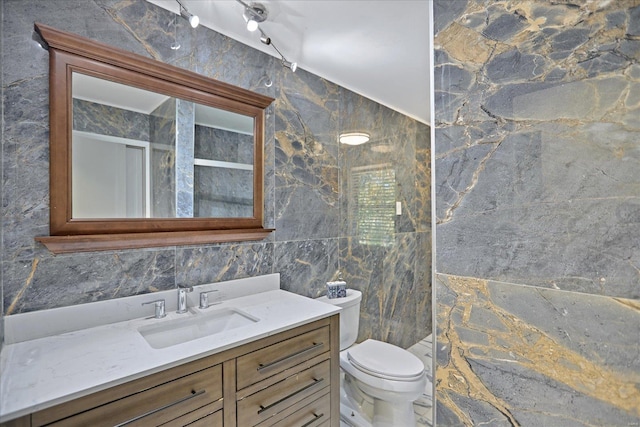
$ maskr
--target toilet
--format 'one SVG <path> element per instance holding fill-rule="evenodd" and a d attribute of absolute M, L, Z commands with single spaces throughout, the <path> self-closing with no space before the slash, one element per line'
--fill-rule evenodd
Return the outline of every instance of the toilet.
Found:
<path fill-rule="evenodd" d="M 412 403 L 424 393 L 427 381 L 424 366 L 421 360 L 406 350 L 394 345 L 371 339 L 366 340 L 359 344 L 354 344 L 357 338 L 362 295 L 360 291 L 348 289 L 346 297 L 329 299 L 325 295 L 317 300 L 341 307 L 340 318 L 340 350 L 341 386 L 340 408 L 341 426 L 368 427 L 382 427 L 415 426 L 416 422 Z"/>

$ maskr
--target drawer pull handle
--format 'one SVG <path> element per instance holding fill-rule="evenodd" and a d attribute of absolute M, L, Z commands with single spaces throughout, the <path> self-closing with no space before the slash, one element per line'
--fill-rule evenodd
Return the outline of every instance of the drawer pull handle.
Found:
<path fill-rule="evenodd" d="M 143 418 L 166 409 L 179 404 L 206 393 L 206 390 L 201 390 L 197 392 L 193 391 L 190 395 L 180 399 L 176 401 L 163 406 L 152 410 L 121 423 L 114 426 L 115 427 L 121 427 L 139 420 Z"/>
<path fill-rule="evenodd" d="M 318 343 L 313 343 L 313 345 L 309 347 L 299 351 L 295 353 L 274 361 L 265 365 L 261 364 L 258 366 L 257 371 L 260 372 L 267 369 L 273 368 L 292 359 L 314 350 L 323 346 L 325 344 L 322 342 Z"/>
<path fill-rule="evenodd" d="M 324 416 L 324 413 L 318 414 L 320 415 L 313 413 L 314 418 L 301 426 L 302 427 L 308 427 L 314 423 L 316 421 Z"/>
<path fill-rule="evenodd" d="M 294 397 L 299 394 L 324 381 L 322 377 L 321 379 L 313 379 L 313 382 L 298 390 L 286 396 L 271 404 L 266 406 L 260 405 L 260 409 L 257 413 L 259 414 L 270 409 L 287 400 Z"/>

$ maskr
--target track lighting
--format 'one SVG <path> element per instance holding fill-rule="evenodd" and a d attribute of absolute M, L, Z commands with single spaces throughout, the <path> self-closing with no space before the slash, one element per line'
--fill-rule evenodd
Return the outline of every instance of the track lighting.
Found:
<path fill-rule="evenodd" d="M 245 7 L 243 14 L 248 30 L 252 32 L 258 30 L 259 24 L 263 22 L 267 19 L 268 13 L 266 9 L 262 4 L 258 3 L 254 3 L 248 4 L 241 2 Z"/>
<path fill-rule="evenodd" d="M 192 28 L 194 28 L 198 27 L 199 23 L 199 17 L 196 15 L 194 15 L 188 11 L 188 9 L 184 6 L 180 0 L 176 0 L 180 7 L 180 15 L 188 21 Z"/>
<path fill-rule="evenodd" d="M 263 44 L 267 45 L 271 45 L 277 52 L 281 57 L 281 62 L 284 67 L 289 68 L 293 72 L 295 72 L 297 68 L 297 63 L 288 61 L 275 45 L 272 43 L 271 38 L 266 35 L 262 29 L 260 29 L 261 37 L 260 35 L 260 40 Z"/>
<path fill-rule="evenodd" d="M 297 68 L 297 63 L 288 61 L 275 45 L 270 38 L 258 25 L 267 19 L 268 12 L 264 5 L 257 3 L 252 3 L 248 4 L 242 0 L 235 0 L 244 7 L 243 17 L 247 25 L 247 29 L 250 31 L 254 31 L 260 28 L 260 40 L 263 44 L 272 46 L 281 57 L 281 62 L 284 67 L 288 68 L 293 72 L 295 72 Z"/>

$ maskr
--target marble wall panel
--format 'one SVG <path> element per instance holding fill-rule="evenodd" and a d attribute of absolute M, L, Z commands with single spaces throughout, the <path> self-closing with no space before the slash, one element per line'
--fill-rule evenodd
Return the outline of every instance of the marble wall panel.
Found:
<path fill-rule="evenodd" d="M 277 59 L 201 26 L 193 30 L 184 19 L 143 0 L 10 0 L 0 2 L 2 17 L 2 42 L 12 46 L 11 54 L 2 53 L 3 110 L 2 289 L 4 315 L 169 289 L 178 285 L 199 284 L 277 272 L 281 273 L 283 289 L 314 297 L 323 293 L 326 281 L 335 278 L 341 264 L 359 261 L 342 256 L 341 201 L 349 198 L 341 185 L 345 156 L 337 140 L 341 122 L 353 113 L 353 107 L 368 106 L 365 115 L 384 119 L 384 133 L 394 139 L 398 183 L 407 214 L 397 225 L 394 250 L 387 253 L 384 275 L 388 289 L 377 289 L 377 277 L 371 277 L 372 284 L 360 283 L 387 310 L 411 303 L 392 319 L 395 330 L 385 335 L 397 344 L 410 345 L 430 332 L 429 268 L 430 252 L 428 160 L 428 127 L 356 95 L 348 106 L 343 105 L 342 87 L 300 69 L 293 73 L 281 66 Z M 265 227 L 278 230 L 262 242 L 178 247 L 53 256 L 32 238 L 48 234 L 49 211 L 48 188 L 48 53 L 33 41 L 33 22 L 40 22 L 276 98 L 265 114 Z M 167 183 L 176 159 L 165 157 L 159 160 Z M 171 120 L 159 124 L 175 131 L 174 112 Z M 364 320 L 364 331 L 374 331 Z M 178 50 L 170 49 L 175 42 L 181 46 Z"/>
<path fill-rule="evenodd" d="M 437 335 L 436 374 L 437 426 L 497 425 L 514 426 L 617 426 L 640 425 L 638 347 L 640 340 L 640 256 L 637 242 L 640 235 L 640 161 L 638 145 L 640 106 L 637 95 L 640 86 L 634 17 L 640 9 L 638 0 L 606 2 L 494 1 L 434 1 L 435 149 L 436 227 L 436 315 Z"/>
<path fill-rule="evenodd" d="M 202 159 L 217 160 L 249 164 L 253 164 L 253 135 L 209 127 L 196 124 L 195 133 L 195 157 Z"/>
<path fill-rule="evenodd" d="M 183 218 L 193 218 L 194 214 L 194 175 L 195 131 L 195 103 L 177 98 L 176 103 L 176 118 L 177 124 L 176 135 L 177 139 L 175 145 L 176 149 L 175 156 L 175 167 L 176 217 Z"/>
<path fill-rule="evenodd" d="M 337 239 L 309 240 L 300 241 L 278 242 L 274 244 L 274 270 L 281 273 L 281 287 L 286 290 L 300 294 L 308 297 L 315 298 L 324 294 L 326 290 L 326 280 L 320 278 L 331 277 L 338 269 L 338 255 L 339 243 Z"/>
<path fill-rule="evenodd" d="M 623 40 L 635 41 L 630 24 L 637 2 L 625 1 L 603 4 L 588 2 L 578 5 L 533 1 L 496 2 L 489 7 L 482 1 L 469 1 L 465 8 L 445 2 L 436 2 L 435 17 L 439 31 L 435 38 L 436 123 L 436 216 L 439 229 L 437 268 L 439 272 L 497 279 L 628 298 L 640 298 L 639 276 L 640 260 L 633 237 L 640 235 L 637 207 L 640 202 L 640 153 L 637 149 L 640 110 L 638 57 L 624 53 Z"/>
<path fill-rule="evenodd" d="M 387 108 L 343 88 L 340 94 L 340 132 L 360 131 L 370 134 L 370 142 L 357 146 L 340 145 L 341 179 L 341 216 L 340 273 L 350 286 L 363 292 L 359 340 L 374 338 L 407 347 L 429 335 L 431 330 L 431 271 L 430 134 L 429 127 L 411 120 Z M 375 192 L 367 184 L 384 170 L 392 190 Z M 396 215 L 395 202 L 400 202 L 402 214 Z M 373 214 L 377 217 L 376 227 L 371 226 Z M 382 212 L 378 211 L 383 205 L 388 207 Z M 366 198 L 367 204 L 359 206 Z"/>
<path fill-rule="evenodd" d="M 204 166 L 194 166 L 194 172 L 195 180 L 194 207 L 195 217 L 253 217 L 253 171 L 227 168 L 219 168 Z"/>
<path fill-rule="evenodd" d="M 431 242 L 429 233 L 402 233 L 395 236 L 393 245 L 383 247 L 360 242 L 358 236 L 343 238 L 340 242 L 340 276 L 353 288 L 360 290 L 363 294 L 361 305 L 361 318 L 358 337 L 359 341 L 369 338 L 390 342 L 405 348 L 414 344 L 429 335 L 431 331 Z"/>
<path fill-rule="evenodd" d="M 150 161 L 151 165 L 152 217 L 159 218 L 172 218 L 176 216 L 176 196 L 175 192 L 176 186 L 176 137 L 177 133 L 176 114 L 176 98 L 170 98 L 159 106 L 151 113 L 150 126 L 151 143 L 150 147 L 151 151 Z"/>
<path fill-rule="evenodd" d="M 4 341 L 4 304 L 2 304 L 3 298 L 3 291 L 4 275 L 2 265 L 2 261 L 0 258 L 0 352 Z M 0 237 L 4 235 L 4 208 L 3 203 L 0 203 Z M 0 183 L 5 183 L 4 182 L 4 156 L 1 149 L 0 151 Z M 0 72 L 0 99 L 4 99 L 4 77 L 2 72 Z M 0 37 L 0 58 L 3 58 L 4 48 L 4 39 Z M 4 145 L 4 126 L 0 126 L 0 141 L 2 141 L 2 145 Z M 4 117 L 4 102 L 0 102 L 0 117 Z M 0 184 L 0 200 L 4 200 L 3 193 L 4 185 Z M 3 20 L 0 14 L 0 35 L 3 34 Z"/>
<path fill-rule="evenodd" d="M 74 130 L 133 139 L 141 141 L 149 141 L 150 122 L 148 115 L 141 113 L 101 104 L 73 98 L 73 128 Z"/>
<path fill-rule="evenodd" d="M 301 236 L 308 238 L 329 238 L 338 236 L 339 205 L 339 182 L 338 145 L 337 139 L 338 127 L 338 86 L 328 81 L 316 78 L 304 71 L 293 74 L 289 73 L 284 76 L 284 86 L 280 89 L 276 102 L 276 149 L 275 153 L 276 181 L 276 241 L 296 240 Z"/>
<path fill-rule="evenodd" d="M 228 244 L 212 246 L 204 246 L 176 248 L 176 263 L 179 267 L 176 276 L 176 285 L 197 285 L 250 277 L 274 273 L 279 271 L 273 269 L 273 263 L 274 251 L 272 243 L 251 243 L 247 244 Z"/>
<path fill-rule="evenodd" d="M 249 217 L 253 215 L 253 171 L 237 169 L 215 168 L 203 166 L 195 166 L 194 201 L 195 215 L 201 217 Z M 204 126 L 196 125 L 195 134 L 195 157 L 199 159 L 217 160 L 238 163 L 253 164 L 254 138 L 250 135 Z"/>
<path fill-rule="evenodd" d="M 606 297 L 524 286 L 486 280 L 438 274 L 436 280 L 438 303 L 437 331 L 438 369 L 436 384 L 438 401 L 437 426 L 473 426 L 488 422 L 492 425 L 519 426 L 634 426 L 640 422 L 640 360 L 637 356 L 640 336 L 640 304 L 635 300 Z"/>
<path fill-rule="evenodd" d="M 115 253 L 104 252 L 54 256 L 41 255 L 30 261 L 7 262 L 4 271 L 4 286 L 6 315 L 23 312 L 97 301 L 164 290 L 173 288 L 175 284 L 174 250 L 170 249 L 156 250 L 126 251 Z"/>

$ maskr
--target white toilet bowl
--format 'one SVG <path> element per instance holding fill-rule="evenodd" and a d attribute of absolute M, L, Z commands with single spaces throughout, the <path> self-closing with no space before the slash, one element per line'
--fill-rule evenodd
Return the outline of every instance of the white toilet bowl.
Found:
<path fill-rule="evenodd" d="M 361 294 L 358 290 L 348 289 L 346 297 L 329 299 L 325 296 L 317 299 L 341 307 L 340 318 L 340 365 L 343 375 L 341 381 L 341 424 L 357 427 L 398 427 L 415 426 L 415 417 L 412 404 L 424 392 L 427 382 L 426 375 L 422 361 L 408 351 L 394 345 L 375 340 L 369 339 L 359 344 L 354 344 L 358 333 Z"/>
<path fill-rule="evenodd" d="M 393 345 L 374 340 L 368 340 L 340 352 L 340 365 L 345 375 L 342 384 L 343 409 L 355 410 L 374 427 L 414 426 L 416 422 L 412 403 L 424 393 L 427 380 L 422 361 L 407 351 Z M 366 426 L 366 423 L 351 423 L 357 426 Z M 346 419 L 353 418 L 349 413 Z M 344 413 L 341 418 L 345 419 Z"/>

